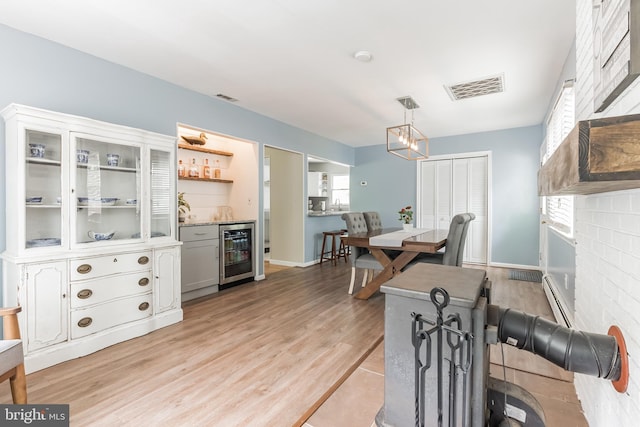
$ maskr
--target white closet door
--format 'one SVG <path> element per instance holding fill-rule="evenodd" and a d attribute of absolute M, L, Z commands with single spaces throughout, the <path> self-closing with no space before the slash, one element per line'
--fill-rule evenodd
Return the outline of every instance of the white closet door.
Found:
<path fill-rule="evenodd" d="M 425 228 L 449 229 L 451 219 L 455 214 L 469 212 L 476 214 L 475 220 L 471 222 L 468 230 L 463 262 L 468 262 L 486 264 L 488 247 L 488 156 L 483 156 L 436 160 L 429 160 L 421 162 L 421 173 L 418 189 L 420 197 L 419 215 L 420 221 L 419 226 Z"/>
<path fill-rule="evenodd" d="M 450 160 L 436 161 L 436 177 L 435 186 L 436 192 L 435 196 L 436 210 L 436 221 L 435 228 L 442 229 L 447 229 L 449 228 L 452 215 L 451 208 L 452 210 L 452 163 Z"/>
<path fill-rule="evenodd" d="M 453 200 L 453 209 L 452 216 L 457 214 L 470 212 L 469 199 L 469 189 L 470 185 L 469 172 L 469 159 L 463 158 L 465 159 L 453 159 L 453 187 L 451 196 Z"/>
<path fill-rule="evenodd" d="M 469 192 L 469 212 L 475 213 L 476 217 L 471 223 L 468 230 L 467 241 L 465 248 L 464 261 L 475 263 L 487 263 L 487 257 L 488 215 L 488 162 L 487 157 L 468 158 Z"/>
<path fill-rule="evenodd" d="M 436 189 L 436 185 L 423 185 L 420 197 L 420 204 L 417 208 L 418 220 L 417 226 L 419 227 L 431 229 L 436 228 L 436 205 L 435 201 Z M 431 183 L 435 183 L 436 179 L 436 166 L 435 162 L 421 162 L 420 177 L 420 182 Z"/>

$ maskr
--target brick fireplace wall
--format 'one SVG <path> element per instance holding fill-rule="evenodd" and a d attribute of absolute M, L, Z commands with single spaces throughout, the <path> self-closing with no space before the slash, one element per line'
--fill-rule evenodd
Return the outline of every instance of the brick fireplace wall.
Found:
<path fill-rule="evenodd" d="M 624 335 L 630 356 L 630 383 L 626 394 L 618 394 L 608 381 L 576 374 L 575 385 L 587 419 L 591 426 L 636 426 L 640 417 L 640 356 L 640 312 L 640 189 L 576 197 L 576 329 L 605 334 L 611 324 L 619 325 Z M 640 78 L 636 79 L 604 112 L 596 114 L 593 99 L 593 32 L 592 15 L 596 1 L 590 0 L 576 0 L 576 120 L 640 113 Z"/>

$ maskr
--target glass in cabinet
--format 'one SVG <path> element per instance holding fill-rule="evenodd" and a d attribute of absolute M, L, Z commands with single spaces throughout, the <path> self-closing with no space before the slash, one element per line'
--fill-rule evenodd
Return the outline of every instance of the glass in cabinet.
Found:
<path fill-rule="evenodd" d="M 23 128 L 25 139 L 25 220 L 25 248 L 61 246 L 62 228 L 62 135 L 39 130 Z"/>
<path fill-rule="evenodd" d="M 75 243 L 85 243 L 114 241 L 126 239 L 140 239 L 142 226 L 141 199 L 141 147 L 114 140 L 104 139 L 89 135 L 72 134 L 73 147 L 75 147 L 75 184 L 74 191 L 75 199 L 71 201 L 76 204 Z"/>
<path fill-rule="evenodd" d="M 150 238 L 154 239 L 157 238 L 172 235 L 172 226 L 174 222 L 174 203 L 173 201 L 175 192 L 174 188 L 175 182 L 172 165 L 174 163 L 173 156 L 173 152 L 154 148 L 150 148 Z"/>

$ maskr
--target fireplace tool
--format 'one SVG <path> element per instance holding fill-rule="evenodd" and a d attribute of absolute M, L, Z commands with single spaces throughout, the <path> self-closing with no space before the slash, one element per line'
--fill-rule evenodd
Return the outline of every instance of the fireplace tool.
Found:
<path fill-rule="evenodd" d="M 607 335 L 579 331 L 567 328 L 545 319 L 515 310 L 490 304 L 491 284 L 482 270 L 424 264 L 410 269 L 385 284 L 380 290 L 386 293 L 385 308 L 385 403 L 375 418 L 378 427 L 436 426 L 441 427 L 503 427 L 507 426 L 545 427 L 544 411 L 532 394 L 520 386 L 489 377 L 489 344 L 503 343 L 536 354 L 568 371 L 585 374 L 612 381 L 616 391 L 623 393 L 628 385 L 628 358 L 623 336 L 618 327 L 612 326 Z"/>

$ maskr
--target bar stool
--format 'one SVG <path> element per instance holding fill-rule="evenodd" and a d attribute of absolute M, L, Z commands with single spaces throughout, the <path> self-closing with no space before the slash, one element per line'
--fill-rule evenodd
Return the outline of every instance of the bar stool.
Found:
<path fill-rule="evenodd" d="M 341 235 L 344 234 L 344 230 L 334 230 L 332 231 L 327 231 L 323 232 L 323 240 L 321 252 L 320 265 L 325 260 L 331 261 L 335 265 L 337 265 L 337 260 L 342 257 L 347 263 L 347 250 L 341 238 L 340 240 Z M 330 249 L 326 248 L 327 238 L 331 238 L 331 245 Z M 338 247 L 336 249 L 336 242 L 337 238 L 339 241 Z"/>
<path fill-rule="evenodd" d="M 338 256 L 338 260 L 341 256 L 344 256 L 346 262 L 349 255 L 351 255 L 351 247 L 346 245 L 345 246 L 344 239 L 347 235 L 348 231 L 347 229 L 341 229 L 340 244 Z"/>

